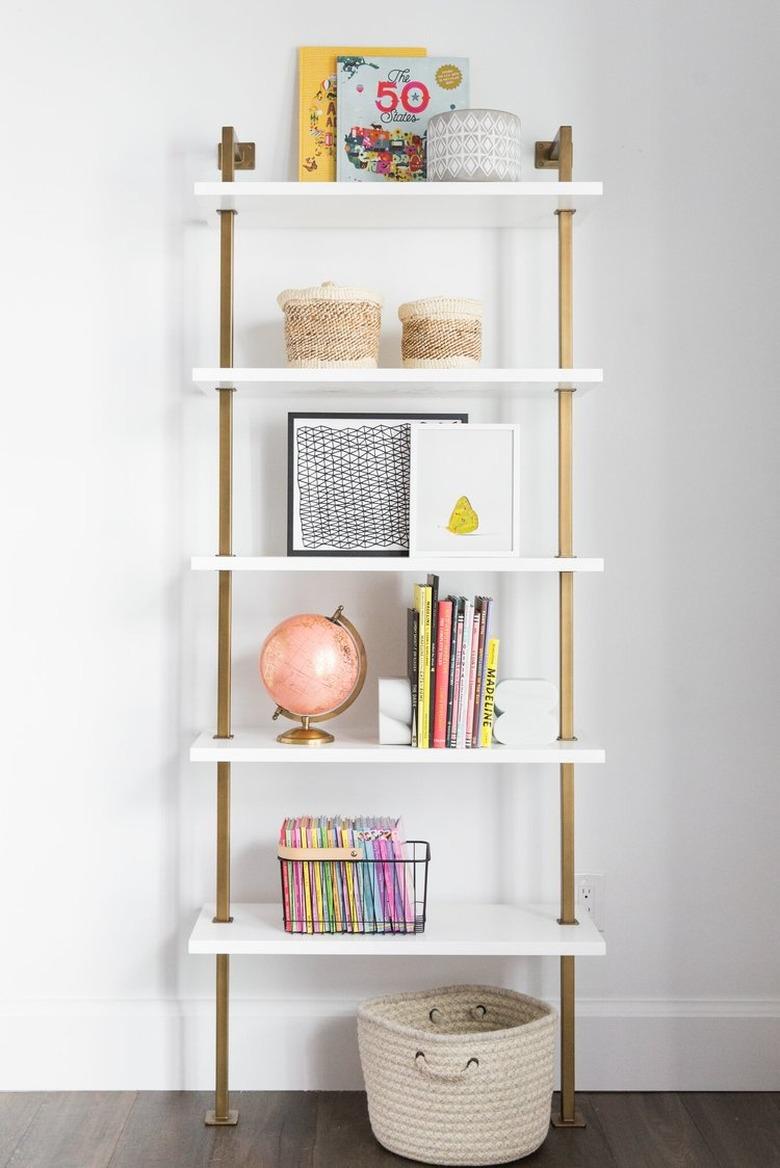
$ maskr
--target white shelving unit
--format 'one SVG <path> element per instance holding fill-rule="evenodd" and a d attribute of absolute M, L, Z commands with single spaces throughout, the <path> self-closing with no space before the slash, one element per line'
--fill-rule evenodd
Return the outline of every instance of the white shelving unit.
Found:
<path fill-rule="evenodd" d="M 217 764 L 217 903 L 204 906 L 189 939 L 189 953 L 216 956 L 216 1086 L 214 1110 L 207 1115 L 207 1124 L 235 1124 L 238 1112 L 229 1109 L 228 1068 L 229 960 L 231 955 L 410 956 L 558 956 L 561 970 L 561 1114 L 553 1122 L 566 1127 L 583 1126 L 574 1106 L 574 957 L 604 955 L 605 941 L 588 916 L 576 921 L 574 886 L 574 765 L 604 763 L 605 749 L 573 736 L 573 590 L 575 574 L 603 572 L 603 559 L 574 557 L 572 535 L 572 393 L 601 383 L 602 370 L 573 368 L 572 351 L 571 213 L 576 209 L 578 222 L 602 194 L 602 184 L 571 182 L 571 129 L 562 126 L 555 141 L 536 143 L 536 167 L 557 170 L 561 180 L 498 184 L 324 184 L 235 181 L 235 170 L 254 168 L 254 146 L 240 142 L 230 127 L 222 129 L 220 163 L 223 181 L 195 183 L 195 222 L 220 223 L 220 365 L 192 370 L 193 383 L 206 394 L 218 391 L 220 447 L 219 492 L 219 555 L 192 556 L 192 570 L 217 573 L 219 584 L 219 623 L 217 735 L 204 731 L 190 747 L 191 761 Z M 561 738 L 551 745 L 483 750 L 426 750 L 378 745 L 371 733 L 340 733 L 335 744 L 312 749 L 278 744 L 273 726 L 233 731 L 230 714 L 232 581 L 235 573 L 399 573 L 421 575 L 428 573 L 550 573 L 559 588 Z M 242 396 L 288 401 L 297 396 L 348 397 L 357 393 L 368 397 L 479 395 L 499 397 L 546 396 L 558 408 L 558 555 L 451 560 L 447 558 L 234 556 L 232 544 L 232 471 L 233 399 Z M 309 766 L 387 763 L 439 771 L 450 766 L 554 765 L 559 768 L 561 793 L 561 905 L 465 904 L 429 903 L 425 932 L 403 936 L 303 935 L 285 933 L 280 904 L 230 904 L 230 782 L 233 763 Z M 348 229 L 552 228 L 557 225 L 559 256 L 559 367 L 456 370 L 301 370 L 233 367 L 233 252 L 235 212 L 240 212 L 242 227 L 301 230 Z"/>
<path fill-rule="evenodd" d="M 285 182 L 196 182 L 194 191 L 196 199 L 195 220 L 213 225 L 219 210 L 240 211 L 242 226 L 270 229 L 372 229 L 531 228 L 552 226 L 555 211 L 576 208 L 581 218 L 604 191 L 601 182 L 543 182 L 485 183 L 336 184 Z"/>
<path fill-rule="evenodd" d="M 599 573 L 604 571 L 604 559 L 596 557 L 475 557 L 468 560 L 431 557 L 424 558 L 378 556 L 374 557 L 306 556 L 192 556 L 191 570 L 202 571 L 319 573 L 323 572 L 370 573 L 388 572 L 407 574 L 416 574 L 434 571 L 440 574 L 471 573 L 551 573 L 572 572 Z"/>
<path fill-rule="evenodd" d="M 214 923 L 215 905 L 205 905 L 188 942 L 190 954 L 345 956 L 542 956 L 600 956 L 606 952 L 604 939 L 589 917 L 575 930 L 556 922 L 556 906 L 433 902 L 429 906 L 428 921 L 424 932 L 410 935 L 313 935 L 287 934 L 280 928 L 281 908 L 278 902 L 254 904 L 237 903 L 232 906 L 233 922 L 227 925 Z"/>
<path fill-rule="evenodd" d="M 194 368 L 192 375 L 193 383 L 204 393 L 213 394 L 216 388 L 235 387 L 241 398 L 268 399 L 278 397 L 311 396 L 312 392 L 326 396 L 340 396 L 351 390 L 363 397 L 386 397 L 390 391 L 393 397 L 469 397 L 486 392 L 501 398 L 536 398 L 550 395 L 551 389 L 567 381 L 578 386 L 578 392 L 583 393 L 603 382 L 602 369 L 497 368 L 418 370 L 400 368 L 344 369 L 237 368 L 233 370 L 216 368 Z"/>
<path fill-rule="evenodd" d="M 266 763 L 293 765 L 364 764 L 387 763 L 432 767 L 459 765 L 479 766 L 509 764 L 515 765 L 576 763 L 581 764 L 600 764 L 605 762 L 605 752 L 602 748 L 580 741 L 528 747 L 509 747 L 497 744 L 489 749 L 418 750 L 402 746 L 378 745 L 375 734 L 368 733 L 353 735 L 340 730 L 335 744 L 317 748 L 283 745 L 275 741 L 278 730 L 272 727 L 257 729 L 235 730 L 231 739 L 218 739 L 208 732 L 201 733 L 190 747 L 190 761 L 197 762 Z"/>

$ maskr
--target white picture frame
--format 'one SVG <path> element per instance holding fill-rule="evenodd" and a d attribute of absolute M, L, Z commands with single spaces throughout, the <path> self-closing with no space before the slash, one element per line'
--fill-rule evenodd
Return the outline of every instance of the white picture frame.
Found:
<path fill-rule="evenodd" d="M 519 428 L 516 424 L 488 423 L 449 427 L 426 427 L 415 425 L 411 427 L 409 556 L 438 556 L 460 558 L 519 555 Z M 460 506 L 450 527 L 456 507 L 464 497 L 468 505 Z M 476 516 L 477 528 L 470 527 Z"/>

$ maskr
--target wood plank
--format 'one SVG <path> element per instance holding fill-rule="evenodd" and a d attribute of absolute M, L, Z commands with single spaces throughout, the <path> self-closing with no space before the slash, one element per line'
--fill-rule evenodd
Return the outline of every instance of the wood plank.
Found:
<path fill-rule="evenodd" d="M 255 1168 L 259 1165 L 272 1165 L 276 1168 L 307 1168 L 311 1165 L 316 1123 L 316 1094 L 300 1092 L 251 1092 L 231 1094 L 231 1106 L 239 1110 L 239 1124 L 234 1127 L 207 1127 L 204 1123 L 205 1112 L 213 1106 L 213 1095 L 208 1092 L 148 1092 L 140 1094 L 110 1163 L 110 1168 Z"/>
<path fill-rule="evenodd" d="M 231 1105 L 239 1109 L 239 1122 L 237 1127 L 218 1129 L 208 1168 L 259 1168 L 265 1166 L 276 1168 L 311 1168 L 314 1162 L 318 1093 L 312 1092 L 279 1091 L 235 1093 L 231 1094 Z"/>
<path fill-rule="evenodd" d="M 587 1124 L 586 1129 L 574 1129 L 550 1128 L 545 1141 L 529 1162 L 535 1168 L 615 1168 L 615 1162 L 600 1126 L 591 1108 L 588 1096 L 577 1095 L 577 1107 Z M 553 1099 L 552 1115 L 558 1114 L 561 1109 L 557 1093 Z"/>
<path fill-rule="evenodd" d="M 42 1103 L 45 1097 L 43 1092 L 19 1092 L 17 1093 L 7 1093 L 0 1095 L 0 1166 L 5 1167 L 24 1136 Z"/>
<path fill-rule="evenodd" d="M 364 1094 L 357 1092 L 237 1092 L 231 1100 L 240 1110 L 240 1123 L 236 1128 L 207 1128 L 202 1121 L 213 1100 L 209 1092 L 150 1092 L 139 1093 L 0 1094 L 0 1168 L 259 1168 L 397 1168 L 399 1160 L 376 1142 L 370 1128 Z M 578 1104 L 589 1126 L 584 1130 L 551 1129 L 545 1142 L 533 1158 L 534 1168 L 711 1168 L 780 1168 L 780 1095 L 769 1093 L 724 1093 L 596 1094 L 578 1096 Z"/>
<path fill-rule="evenodd" d="M 681 1093 L 680 1099 L 715 1157 L 720 1168 L 743 1168 L 754 1165 L 764 1168 L 778 1168 L 780 1164 L 780 1093 L 744 1092 Z"/>
<path fill-rule="evenodd" d="M 364 1092 L 318 1092 L 316 1139 L 313 1163 L 313 1168 L 397 1168 L 401 1164 L 409 1164 L 414 1162 L 402 1160 L 382 1147 L 376 1140 L 371 1130 Z"/>
<path fill-rule="evenodd" d="M 135 1092 L 59 1092 L 46 1094 L 11 1157 L 12 1168 L 106 1168 L 135 1100 Z"/>
<path fill-rule="evenodd" d="M 590 1093 L 587 1097 L 593 1116 L 603 1132 L 617 1168 L 694 1168 L 719 1168 L 717 1161 L 676 1093 Z M 748 1168 L 748 1160 L 743 1160 L 739 1168 Z"/>
<path fill-rule="evenodd" d="M 208 1168 L 217 1136 L 221 1138 L 237 1129 L 207 1128 L 204 1123 L 205 1111 L 214 1104 L 212 1095 L 207 1092 L 181 1092 L 161 1091 L 140 1093 L 129 1116 L 110 1162 L 110 1168 Z"/>

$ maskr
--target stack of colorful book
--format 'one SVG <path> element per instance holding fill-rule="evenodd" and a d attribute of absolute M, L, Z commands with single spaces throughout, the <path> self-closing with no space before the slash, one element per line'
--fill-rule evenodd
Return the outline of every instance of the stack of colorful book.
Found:
<path fill-rule="evenodd" d="M 285 931 L 291 932 L 320 933 L 413 933 L 417 926 L 417 854 L 413 846 L 406 844 L 399 820 L 385 817 L 305 817 L 285 818 L 280 830 L 278 854 L 280 861 Z"/>
<path fill-rule="evenodd" d="M 495 690 L 499 641 L 494 635 L 494 603 L 491 597 L 478 596 L 472 601 L 460 595 L 439 599 L 439 577 L 429 574 L 426 584 L 414 585 L 414 607 L 408 609 L 407 634 L 407 659 L 411 693 L 412 745 L 421 748 L 486 748 L 492 746 Z"/>

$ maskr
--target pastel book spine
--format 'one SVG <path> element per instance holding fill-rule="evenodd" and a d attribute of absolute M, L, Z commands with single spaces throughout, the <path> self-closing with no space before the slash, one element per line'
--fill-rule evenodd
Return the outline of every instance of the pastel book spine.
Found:
<path fill-rule="evenodd" d="M 491 638 L 488 645 L 485 690 L 481 728 L 480 743 L 483 748 L 491 748 L 493 739 L 494 701 L 497 678 L 497 670 L 499 651 L 499 639 Z"/>
<path fill-rule="evenodd" d="M 434 709 L 436 686 L 436 659 L 437 637 L 438 603 L 439 576 L 430 573 L 427 577 L 427 585 L 431 590 L 431 630 L 429 646 L 430 650 L 430 704 L 429 731 L 429 746 L 433 747 L 433 733 Z"/>
<path fill-rule="evenodd" d="M 468 692 L 465 713 L 465 747 L 469 749 L 472 747 L 473 733 L 473 716 L 476 686 L 478 649 L 479 641 L 480 617 L 479 612 L 475 610 L 472 622 L 472 635 L 470 651 L 469 676 Z"/>
<path fill-rule="evenodd" d="M 463 643 L 460 666 L 460 685 L 457 730 L 457 747 L 461 749 L 465 747 L 466 715 L 471 654 L 471 644 L 473 624 L 473 604 L 467 600 L 464 607 L 464 620 Z"/>
<path fill-rule="evenodd" d="M 409 608 L 407 612 L 407 672 L 410 684 L 411 700 L 411 745 L 415 748 L 418 744 L 418 652 L 419 630 L 419 614 L 415 608 Z"/>
<path fill-rule="evenodd" d="M 433 748 L 446 748 L 447 705 L 449 670 L 450 639 L 452 620 L 452 602 L 448 600 L 438 602 L 436 653 L 435 689 L 434 704 Z"/>
<path fill-rule="evenodd" d="M 479 748 L 481 740 L 481 723 L 484 698 L 484 689 L 486 669 L 486 648 L 490 638 L 490 619 L 492 603 L 492 599 L 484 596 L 481 600 L 480 619 L 480 635 L 475 693 L 472 747 Z"/>
<path fill-rule="evenodd" d="M 454 666 L 451 731 L 448 745 L 453 748 L 457 746 L 457 732 L 461 682 L 461 669 L 465 616 L 462 597 L 458 602 L 458 609 Z"/>

